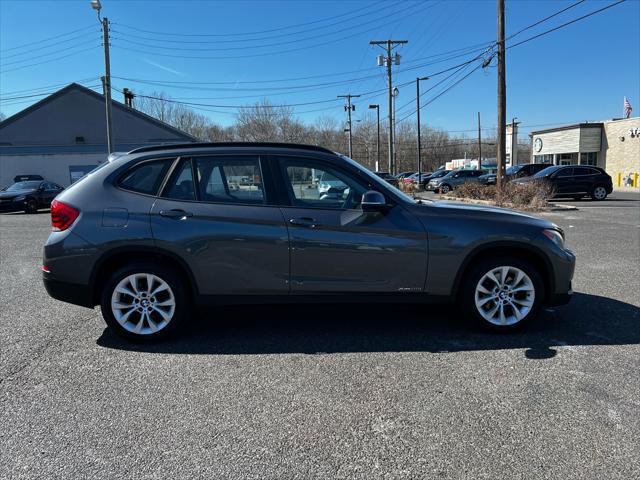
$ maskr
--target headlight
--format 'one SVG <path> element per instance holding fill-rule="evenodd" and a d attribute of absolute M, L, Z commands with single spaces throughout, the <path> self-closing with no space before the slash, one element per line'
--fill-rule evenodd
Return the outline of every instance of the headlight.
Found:
<path fill-rule="evenodd" d="M 21 196 L 14 197 L 13 200 L 14 202 L 18 202 L 23 201 L 25 200 L 25 196 L 23 195 L 19 195 Z"/>
<path fill-rule="evenodd" d="M 546 229 L 542 233 L 560 248 L 564 250 L 564 237 L 562 233 L 556 230 Z"/>

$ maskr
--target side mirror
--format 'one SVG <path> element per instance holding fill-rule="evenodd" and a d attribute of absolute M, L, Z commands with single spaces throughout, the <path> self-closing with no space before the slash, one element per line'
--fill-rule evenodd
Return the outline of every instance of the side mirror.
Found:
<path fill-rule="evenodd" d="M 373 190 L 369 190 L 363 194 L 361 204 L 363 212 L 378 212 L 384 210 L 386 207 L 386 200 L 383 194 L 379 192 Z"/>
<path fill-rule="evenodd" d="M 40 185 L 37 190 L 39 192 L 43 192 L 45 190 L 44 186 Z"/>

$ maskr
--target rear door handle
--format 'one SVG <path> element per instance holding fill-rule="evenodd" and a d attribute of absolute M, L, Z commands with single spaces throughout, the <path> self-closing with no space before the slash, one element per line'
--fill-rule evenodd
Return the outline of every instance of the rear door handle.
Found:
<path fill-rule="evenodd" d="M 175 219 L 183 220 L 189 217 L 193 217 L 193 213 L 180 209 L 173 209 L 169 210 L 161 210 L 158 215 L 165 217 Z"/>
<path fill-rule="evenodd" d="M 302 217 L 298 218 L 293 218 L 288 221 L 291 225 L 307 227 L 312 228 L 314 228 L 318 226 L 318 224 L 316 224 L 314 219 L 310 217 Z"/>

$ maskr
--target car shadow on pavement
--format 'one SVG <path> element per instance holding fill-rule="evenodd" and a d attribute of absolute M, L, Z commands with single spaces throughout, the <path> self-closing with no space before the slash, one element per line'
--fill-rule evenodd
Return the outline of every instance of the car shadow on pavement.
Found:
<path fill-rule="evenodd" d="M 538 319 L 522 331 L 505 334 L 495 334 L 484 332 L 460 320 L 452 307 L 427 305 L 351 304 L 237 306 L 220 307 L 193 318 L 191 324 L 179 337 L 155 343 L 135 343 L 120 339 L 107 328 L 97 341 L 98 345 L 108 348 L 152 353 L 232 355 L 249 354 L 391 352 L 444 352 L 511 349 L 525 349 L 525 356 L 530 359 L 546 359 L 557 355 L 556 347 L 588 345 L 619 345 L 640 343 L 640 307 L 600 296 L 585 294 L 576 294 L 569 305 L 543 311 Z"/>

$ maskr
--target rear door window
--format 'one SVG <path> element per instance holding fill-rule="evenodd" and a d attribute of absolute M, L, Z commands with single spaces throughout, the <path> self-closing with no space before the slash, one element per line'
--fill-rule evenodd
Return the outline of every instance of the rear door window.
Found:
<path fill-rule="evenodd" d="M 146 161 L 138 164 L 129 169 L 120 179 L 119 186 L 124 189 L 140 193 L 155 195 L 159 188 L 174 159 L 164 159 L 162 160 Z"/>
<path fill-rule="evenodd" d="M 184 159 L 180 164 L 171 177 L 166 186 L 163 192 L 163 197 L 178 200 L 192 201 L 196 200 L 193 177 L 191 159 Z"/>
<path fill-rule="evenodd" d="M 262 174 L 259 159 L 255 156 L 215 156 L 196 158 L 196 183 L 198 199 L 205 202 L 249 204 L 264 204 L 265 200 Z"/>

